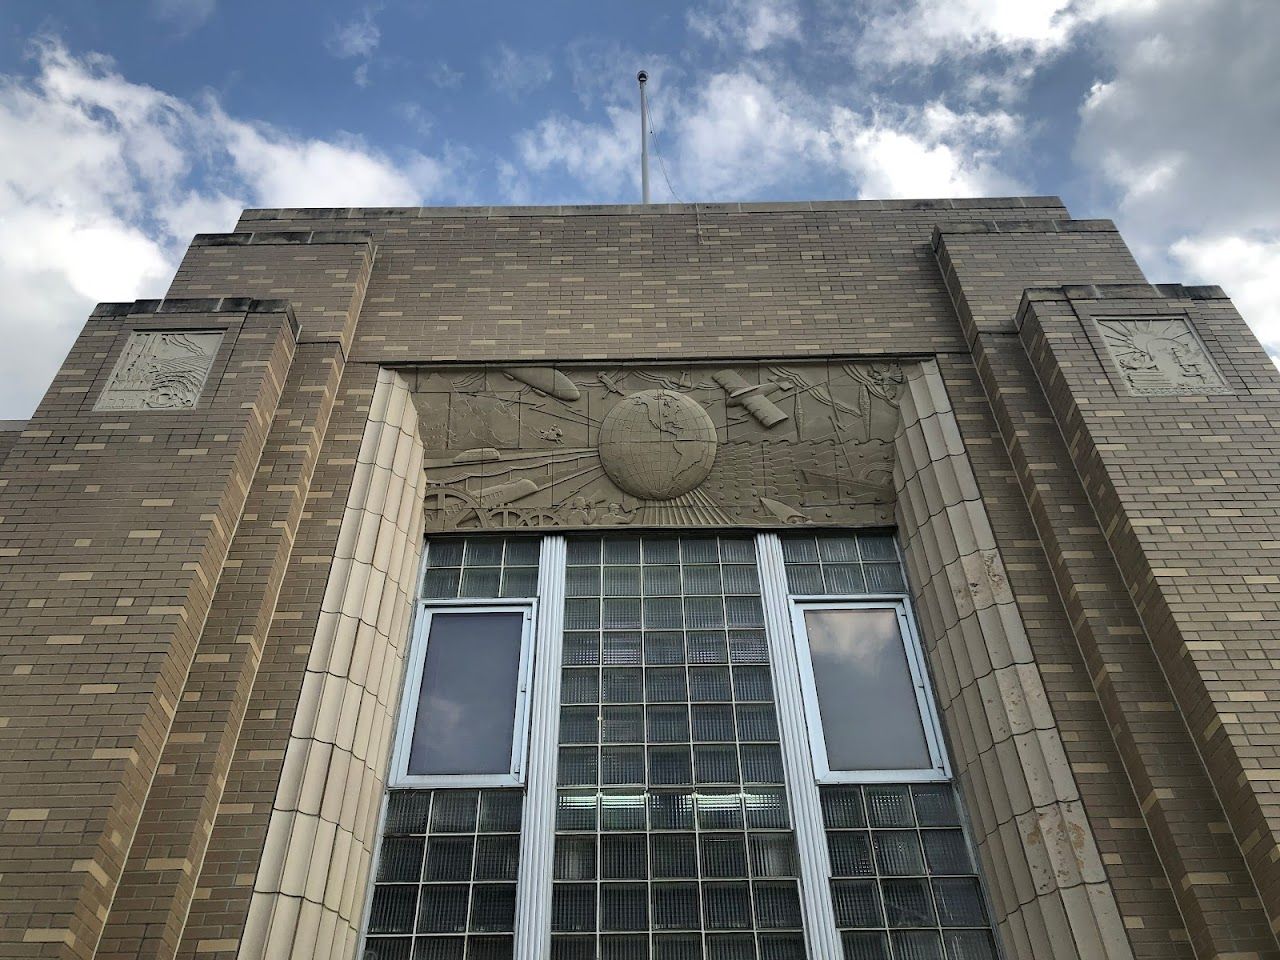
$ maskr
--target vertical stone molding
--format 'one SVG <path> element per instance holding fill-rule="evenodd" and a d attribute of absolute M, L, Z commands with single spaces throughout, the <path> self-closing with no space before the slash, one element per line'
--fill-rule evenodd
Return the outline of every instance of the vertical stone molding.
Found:
<path fill-rule="evenodd" d="M 1011 956 L 1040 958 L 1129 957 L 1134 956 L 1071 771 L 939 370 L 932 360 L 908 368 L 899 431 L 895 440 L 899 525 L 915 603 L 956 770 L 968 806 L 996 917 Z"/>
<path fill-rule="evenodd" d="M 397 373 L 383 369 L 379 375 L 302 688 L 238 956 L 243 960 L 294 958 L 351 958 L 355 954 L 392 739 L 423 535 L 423 448 L 407 384 Z"/>

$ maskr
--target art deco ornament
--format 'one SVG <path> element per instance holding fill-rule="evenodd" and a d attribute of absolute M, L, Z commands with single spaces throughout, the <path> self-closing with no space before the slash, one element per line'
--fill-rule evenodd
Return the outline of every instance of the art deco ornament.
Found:
<path fill-rule="evenodd" d="M 1096 320 L 1099 330 L 1129 392 L 1138 396 L 1221 394 L 1231 392 L 1188 322 L 1180 318 Z"/>
<path fill-rule="evenodd" d="M 130 336 L 95 406 L 99 411 L 136 411 L 192 408 L 198 399 L 207 378 L 223 336 L 221 332 L 187 332 L 135 331 Z"/>
<path fill-rule="evenodd" d="M 644 500 L 670 500 L 692 491 L 708 477 L 715 461 L 717 442 L 715 426 L 704 408 L 688 395 L 668 390 L 651 390 L 631 394 L 615 405 L 601 421 L 598 447 L 603 470 L 620 489 Z"/>
<path fill-rule="evenodd" d="M 791 364 L 755 363 L 677 367 L 633 365 L 422 367 L 416 372 L 414 396 L 424 435 L 428 530 L 627 526 L 664 527 L 788 526 L 802 524 L 885 524 L 893 517 L 893 446 L 903 374 L 897 363 L 812 361 Z"/>

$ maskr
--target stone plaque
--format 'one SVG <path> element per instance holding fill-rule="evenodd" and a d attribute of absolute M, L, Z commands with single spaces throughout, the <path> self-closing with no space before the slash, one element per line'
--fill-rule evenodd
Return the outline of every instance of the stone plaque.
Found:
<path fill-rule="evenodd" d="M 1137 396 L 1225 394 L 1232 392 L 1188 322 L 1180 318 L 1122 319 L 1099 319 L 1095 322 L 1129 392 Z"/>
<path fill-rule="evenodd" d="M 414 399 L 426 439 L 427 528 L 435 531 L 532 527 L 659 526 L 692 527 L 879 524 L 893 521 L 893 443 L 903 378 L 898 364 L 873 362 L 801 362 L 680 367 L 614 366 L 603 368 L 564 366 L 421 367 L 416 371 Z"/>
<path fill-rule="evenodd" d="M 131 334 L 94 408 L 101 411 L 130 411 L 192 408 L 200 396 L 223 336 L 221 331 L 178 332 L 137 331 Z"/>

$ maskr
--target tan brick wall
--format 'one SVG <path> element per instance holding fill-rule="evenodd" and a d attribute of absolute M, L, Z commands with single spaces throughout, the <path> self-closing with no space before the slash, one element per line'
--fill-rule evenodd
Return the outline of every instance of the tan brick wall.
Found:
<path fill-rule="evenodd" d="M 261 658 L 343 369 L 337 344 L 316 342 L 299 346 L 219 582 L 151 789 L 97 956 L 101 957 L 173 957 L 185 923 Z"/>
<path fill-rule="evenodd" d="M 101 307 L 89 321 L 45 399 L 5 461 L 0 494 L 0 858 L 0 956 L 90 956 L 96 947 L 182 688 L 293 354 L 296 325 L 284 305 L 247 302 L 175 301 Z M 223 330 L 222 345 L 194 410 L 94 412 L 93 405 L 132 329 Z"/>
<path fill-rule="evenodd" d="M 1069 287 L 1059 291 L 1032 291 L 1021 315 L 1021 339 L 1047 395 L 1102 532 L 1092 547 L 1098 566 L 1112 570 L 1111 595 L 1128 601 L 1130 640 L 1153 652 L 1169 683 L 1158 699 L 1185 740 L 1181 766 L 1188 771 L 1205 768 L 1214 795 L 1195 805 L 1195 793 L 1173 789 L 1158 798 L 1198 841 L 1170 871 L 1175 891 L 1202 904 L 1206 936 L 1221 950 L 1274 950 L 1273 932 L 1280 923 L 1280 850 L 1277 846 L 1280 810 L 1276 803 L 1276 675 L 1272 668 L 1280 619 L 1280 553 L 1273 538 L 1280 521 L 1275 482 L 1280 473 L 1280 385 L 1269 360 L 1217 288 Z M 1129 396 L 1098 334 L 1093 317 L 1182 318 L 1192 323 L 1235 395 Z M 1266 916 L 1240 916 L 1246 908 L 1258 913 L 1257 895 Z M 1119 625 L 1100 617 L 1104 629 Z"/>
<path fill-rule="evenodd" d="M 6 420 L 0 422 L 0 464 L 1 466 L 9 450 L 20 438 L 21 431 L 25 426 L 25 421 Z"/>
<path fill-rule="evenodd" d="M 293 812 L 278 794 L 352 483 L 381 363 L 886 356 L 935 359 L 1022 629 L 1018 681 L 1040 705 L 1020 719 L 985 696 L 995 672 L 963 678 L 944 650 L 945 616 L 919 601 L 964 788 L 982 833 L 1010 956 L 1115 955 L 1110 897 L 1135 957 L 1273 957 L 1278 875 L 1275 737 L 1276 501 L 1275 374 L 1229 305 L 1214 292 L 1151 291 L 1111 223 L 1071 220 L 1055 198 L 672 207 L 246 211 L 236 233 L 197 238 L 173 282 L 171 297 L 284 297 L 302 325 L 291 367 L 291 337 L 262 327 L 274 315 L 244 301 L 160 307 L 163 325 L 221 326 L 230 330 L 200 405 L 190 413 L 94 414 L 89 410 L 128 324 L 151 321 L 107 311 L 90 323 L 26 434 L 0 429 L 0 723 L 0 915 L 0 957 L 89 956 L 105 922 L 101 955 L 230 959 L 240 948 L 271 820 Z M 1116 398 L 1114 369 L 1087 324 L 1101 311 L 1176 311 L 1190 317 L 1237 393 L 1204 401 Z M 1017 828 L 1046 805 L 1006 791 L 999 756 L 1024 720 L 1041 732 L 1048 716 L 1069 770 L 1050 804 L 1080 804 L 1097 859 L 1083 847 L 1036 861 Z M 253 924 L 255 945 L 288 929 L 282 950 L 306 953 L 312 933 L 353 932 L 358 910 L 301 891 L 262 875 L 258 889 L 288 923 Z M 1027 286 L 1059 287 L 1031 298 L 1019 336 L 1019 303 Z M 903 521 L 904 533 L 938 524 L 929 509 Z M 1131 284 L 1127 291 L 1061 288 L 1061 284 Z M 912 585 L 930 582 L 917 557 Z"/>
<path fill-rule="evenodd" d="M 365 232 L 278 231 L 196 235 L 178 269 L 167 295 L 171 297 L 248 296 L 289 299 L 301 326 L 299 341 L 332 340 L 340 344 L 344 357 L 349 349 L 370 276 L 375 251 Z"/>
<path fill-rule="evenodd" d="M 602 208 L 458 210 L 247 211 L 238 231 L 361 230 L 373 235 L 378 253 L 351 357 L 368 362 L 536 359 L 671 359 L 947 352 L 965 349 L 930 249 L 929 234 L 937 222 L 1065 216 L 1059 201 L 1050 197 L 984 200 L 815 203 L 754 207 L 732 204 L 677 208 Z"/>

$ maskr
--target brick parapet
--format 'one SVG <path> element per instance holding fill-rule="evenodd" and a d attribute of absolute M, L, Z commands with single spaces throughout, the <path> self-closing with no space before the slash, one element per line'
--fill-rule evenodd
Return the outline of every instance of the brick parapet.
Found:
<path fill-rule="evenodd" d="M 242 233 L 198 235 L 189 248 L 170 286 L 169 295 L 189 298 L 194 296 L 240 298 L 250 292 L 289 302 L 301 325 L 300 342 L 335 341 L 346 356 L 350 348 L 377 251 L 368 231 L 305 230 L 301 231 L 251 231 Z"/>
<path fill-rule="evenodd" d="M 1008 218 L 1021 223 L 1066 217 L 1058 200 L 869 202 L 782 205 L 765 216 L 748 205 L 687 205 L 665 210 L 619 207 L 305 211 L 249 211 L 238 228 L 243 231 L 305 231 L 331 229 L 337 224 L 372 234 L 378 251 L 351 356 L 365 362 L 536 362 L 604 359 L 630 362 L 847 355 L 929 355 L 966 352 L 945 287 L 940 282 L 930 240 L 935 224 Z M 1115 245 L 1112 233 L 1054 234 L 1064 244 L 1075 238 Z M 1135 265 L 1127 274 L 1079 271 L 1079 280 L 1139 276 Z M 1022 286 L 1009 294 L 1010 317 Z M 1043 279 L 1071 279 L 1045 273 Z"/>
<path fill-rule="evenodd" d="M 284 314 L 296 340 L 299 333 L 299 326 L 291 303 L 285 299 L 263 299 L 241 296 L 220 297 L 174 297 L 126 302 L 105 302 L 97 304 L 89 319 L 125 317 L 139 318 L 191 314 Z"/>
<path fill-rule="evenodd" d="M 732 214 L 828 212 L 938 212 L 988 210 L 1051 210 L 1065 213 L 1061 199 L 1055 196 L 878 200 L 851 200 L 665 204 L 492 206 L 316 208 L 250 208 L 243 211 L 239 226 L 263 221 L 320 220 L 364 220 L 390 218 L 401 221 L 423 218 L 499 219 L 639 215 L 651 217 L 675 214 Z"/>
<path fill-rule="evenodd" d="M 374 247 L 371 234 L 366 231 L 336 231 L 305 230 L 301 231 L 249 231 L 215 234 L 197 234 L 192 241 L 190 247 L 203 247 L 346 244 L 365 245 L 372 254 Z"/>
<path fill-rule="evenodd" d="M 1088 284 L 1118 282 L 1146 285 L 1146 279 L 1111 221 L 1048 220 L 1036 222 L 938 224 L 930 242 L 968 344 L 972 344 L 980 332 L 1016 333 L 1014 321 L 1025 290 L 1039 285 Z"/>
<path fill-rule="evenodd" d="M 246 311 L 241 304 L 185 310 L 174 304 L 157 313 L 140 303 L 95 311 L 39 408 L 9 452 L 0 481 L 0 645 L 0 806 L 0 955 L 89 957 L 96 947 L 229 545 L 266 438 L 295 347 L 287 310 Z M 222 330 L 223 339 L 195 408 L 155 411 L 96 411 L 92 408 L 132 330 Z"/>

